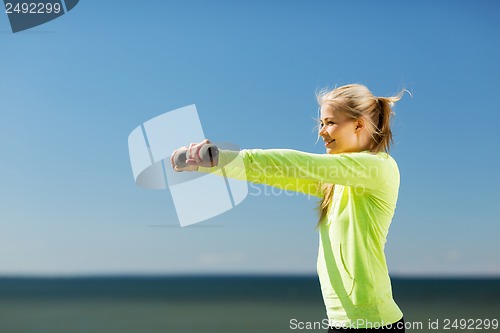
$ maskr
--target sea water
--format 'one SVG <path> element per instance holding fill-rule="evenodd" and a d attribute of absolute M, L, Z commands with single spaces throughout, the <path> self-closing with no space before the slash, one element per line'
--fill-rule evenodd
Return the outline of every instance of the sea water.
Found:
<path fill-rule="evenodd" d="M 0 278 L 0 333 L 140 333 L 172 333 L 193 332 L 216 333 L 236 332 L 240 333 L 319 332 L 325 332 L 326 317 L 318 280 L 315 276 L 179 276 L 175 277 L 97 277 L 75 278 Z M 392 278 L 394 298 L 403 311 L 410 332 L 455 332 L 474 331 L 465 329 L 444 329 L 446 321 L 465 319 L 473 320 L 500 319 L 500 279 L 430 279 Z M 493 328 L 486 331 L 484 327 L 479 331 L 494 332 Z"/>

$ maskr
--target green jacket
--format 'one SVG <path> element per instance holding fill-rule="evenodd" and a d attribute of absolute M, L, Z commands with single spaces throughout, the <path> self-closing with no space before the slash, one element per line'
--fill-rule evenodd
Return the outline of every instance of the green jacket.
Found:
<path fill-rule="evenodd" d="M 238 152 L 221 150 L 219 157 L 219 166 L 214 168 L 200 167 L 197 171 L 215 173 L 232 178 L 273 186 L 285 190 L 295 191 L 322 198 L 321 185 L 325 183 L 335 184 L 333 199 L 330 203 L 326 221 L 322 221 L 319 231 L 320 236 L 317 269 L 324 301 L 331 327 L 335 325 L 361 328 L 375 326 L 381 326 L 396 322 L 402 318 L 403 314 L 393 299 L 391 285 L 384 252 L 385 243 L 396 205 L 400 180 L 398 167 L 394 159 L 388 154 L 364 152 L 337 154 L 315 154 L 286 149 L 251 149 Z"/>

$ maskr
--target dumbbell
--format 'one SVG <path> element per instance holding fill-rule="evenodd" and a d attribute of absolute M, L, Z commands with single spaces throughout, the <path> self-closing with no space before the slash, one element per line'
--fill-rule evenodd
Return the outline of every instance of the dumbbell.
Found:
<path fill-rule="evenodd" d="M 201 159 L 200 166 L 205 167 L 212 167 L 217 166 L 219 153 L 218 147 L 212 144 L 205 144 L 199 149 L 198 154 Z M 186 167 L 188 164 L 186 163 L 188 150 L 184 148 L 177 151 L 173 157 L 174 164 L 180 168 Z"/>

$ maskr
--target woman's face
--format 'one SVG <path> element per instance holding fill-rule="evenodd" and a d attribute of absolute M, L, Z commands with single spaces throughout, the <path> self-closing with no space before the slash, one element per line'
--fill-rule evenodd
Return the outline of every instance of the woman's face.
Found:
<path fill-rule="evenodd" d="M 349 152 L 363 151 L 362 145 L 360 145 L 360 130 L 363 124 L 362 124 L 357 120 L 346 117 L 342 112 L 335 111 L 333 107 L 329 105 L 323 105 L 320 110 L 320 127 L 319 134 L 322 138 L 325 145 L 327 154 L 335 154 Z"/>

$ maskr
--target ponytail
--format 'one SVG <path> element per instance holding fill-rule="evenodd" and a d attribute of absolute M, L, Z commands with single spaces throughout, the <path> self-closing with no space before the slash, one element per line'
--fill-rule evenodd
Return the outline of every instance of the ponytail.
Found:
<path fill-rule="evenodd" d="M 395 103 L 401 99 L 405 90 L 402 90 L 398 95 L 391 97 L 374 97 L 376 103 L 375 112 L 377 120 L 374 124 L 376 124 L 375 130 L 372 135 L 375 145 L 372 151 L 375 152 L 385 151 L 388 154 L 390 150 L 390 147 L 393 143 L 393 136 L 391 128 L 391 122 L 392 118 L 395 114 L 392 109 Z"/>
<path fill-rule="evenodd" d="M 391 146 L 394 142 L 392 135 L 391 122 L 392 118 L 395 114 L 392 108 L 396 102 L 400 100 L 405 92 L 410 93 L 406 90 L 401 90 L 396 96 L 388 97 L 374 97 L 376 102 L 376 107 L 375 109 L 378 116 L 377 122 L 373 122 L 377 125 L 376 126 L 372 136 L 375 143 L 375 147 L 371 150 L 376 153 L 383 151 L 389 153 Z"/>

